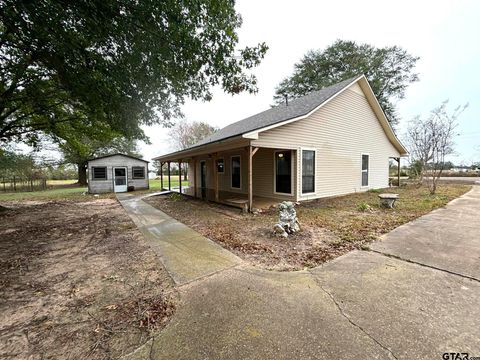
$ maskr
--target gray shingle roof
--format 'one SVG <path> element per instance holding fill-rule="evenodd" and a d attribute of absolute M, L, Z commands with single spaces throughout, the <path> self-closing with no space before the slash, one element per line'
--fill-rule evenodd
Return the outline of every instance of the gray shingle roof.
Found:
<path fill-rule="evenodd" d="M 296 99 L 289 100 L 288 105 L 282 104 L 229 125 L 221 129 L 192 146 L 192 148 L 240 135 L 269 126 L 281 122 L 301 116 L 305 115 L 323 103 L 359 78 L 359 76 L 345 80 L 336 84 L 314 92 Z"/>

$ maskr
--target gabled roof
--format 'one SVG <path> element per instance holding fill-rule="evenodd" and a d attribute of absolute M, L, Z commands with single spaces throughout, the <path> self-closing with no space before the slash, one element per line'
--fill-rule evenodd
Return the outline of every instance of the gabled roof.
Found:
<path fill-rule="evenodd" d="M 378 118 L 387 136 L 392 143 L 399 151 L 403 156 L 409 153 L 398 139 L 395 134 L 376 98 L 367 80 L 363 74 L 343 81 L 336 84 L 308 94 L 302 97 L 288 101 L 288 106 L 284 103 L 252 116 L 231 124 L 223 128 L 192 146 L 188 148 L 169 154 L 158 156 L 153 160 L 162 160 L 166 157 L 181 155 L 194 149 L 233 138 L 240 137 L 254 139 L 258 137 L 258 133 L 282 125 L 305 118 L 315 111 L 319 109 L 328 102 L 353 84 L 358 82 L 371 106 Z"/>
<path fill-rule="evenodd" d="M 219 130 L 210 136 L 202 140 L 191 147 L 192 148 L 244 134 L 253 131 L 288 120 L 303 116 L 307 114 L 316 108 L 343 89 L 361 77 L 358 76 L 310 93 L 302 97 L 288 101 L 288 106 L 282 104 L 229 125 Z"/>
<path fill-rule="evenodd" d="M 148 163 L 150 162 L 143 159 L 135 157 L 121 153 L 115 153 L 113 154 L 108 155 L 92 158 L 88 159 L 88 161 L 91 161 L 106 158 L 116 156 L 122 156 L 133 159 L 141 161 Z"/>

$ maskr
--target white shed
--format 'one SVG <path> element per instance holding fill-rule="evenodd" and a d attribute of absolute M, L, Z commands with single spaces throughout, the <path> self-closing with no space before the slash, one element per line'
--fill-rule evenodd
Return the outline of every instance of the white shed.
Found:
<path fill-rule="evenodd" d="M 116 154 L 108 155 L 91 159 L 87 162 L 88 172 L 88 189 L 90 193 L 123 192 L 149 188 L 148 171 L 148 161 L 123 154 L 118 153 Z"/>

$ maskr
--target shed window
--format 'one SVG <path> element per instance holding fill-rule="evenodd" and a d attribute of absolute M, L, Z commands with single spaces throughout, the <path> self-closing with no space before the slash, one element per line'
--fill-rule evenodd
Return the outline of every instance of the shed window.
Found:
<path fill-rule="evenodd" d="M 132 167 L 132 178 L 135 179 L 145 179 L 145 167 L 140 167 L 136 166 L 138 167 Z"/>
<path fill-rule="evenodd" d="M 92 167 L 92 179 L 95 180 L 107 180 L 107 167 Z"/>
<path fill-rule="evenodd" d="M 302 194 L 309 193 L 315 193 L 315 150 L 302 150 Z"/>
<path fill-rule="evenodd" d="M 240 156 L 232 156 L 231 161 L 231 187 L 234 188 L 240 189 L 241 187 L 241 160 Z"/>
<path fill-rule="evenodd" d="M 223 174 L 224 172 L 224 159 L 218 159 L 217 162 L 217 172 Z"/>
<path fill-rule="evenodd" d="M 363 154 L 362 155 L 362 186 L 368 186 L 369 180 L 369 155 Z"/>

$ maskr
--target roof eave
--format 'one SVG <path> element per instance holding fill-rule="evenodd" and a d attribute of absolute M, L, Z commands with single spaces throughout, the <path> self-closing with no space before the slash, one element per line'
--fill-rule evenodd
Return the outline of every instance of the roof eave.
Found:
<path fill-rule="evenodd" d="M 181 158 L 186 158 L 206 153 L 215 152 L 213 151 L 208 151 L 208 147 L 211 147 L 217 145 L 233 142 L 237 140 L 241 140 L 244 138 L 240 135 L 236 135 L 231 137 L 216 141 L 211 142 L 193 147 L 159 156 L 152 159 L 154 161 L 159 161 L 163 162 L 168 161 L 177 161 L 183 159 Z"/>

